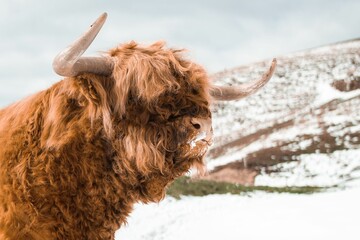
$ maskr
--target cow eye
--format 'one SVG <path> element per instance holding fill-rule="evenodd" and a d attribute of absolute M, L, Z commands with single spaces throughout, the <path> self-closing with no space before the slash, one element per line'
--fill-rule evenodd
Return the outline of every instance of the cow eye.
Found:
<path fill-rule="evenodd" d="M 193 116 L 197 114 L 198 112 L 198 107 L 195 105 L 192 106 L 185 109 L 180 110 L 180 114 L 182 115 Z"/>
<path fill-rule="evenodd" d="M 169 116 L 168 121 L 174 121 L 179 118 L 183 116 L 181 115 L 179 115 L 173 114 Z"/>
<path fill-rule="evenodd" d="M 191 91 L 193 95 L 198 95 L 199 94 L 199 90 L 194 88 L 191 90 Z"/>

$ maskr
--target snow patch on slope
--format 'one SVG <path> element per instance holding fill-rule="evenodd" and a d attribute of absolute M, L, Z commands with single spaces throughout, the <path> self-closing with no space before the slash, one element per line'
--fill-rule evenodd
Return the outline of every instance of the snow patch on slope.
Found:
<path fill-rule="evenodd" d="M 317 89 L 318 93 L 313 105 L 316 106 L 320 106 L 331 101 L 335 99 L 339 99 L 346 100 L 360 95 L 360 89 L 348 92 L 342 92 L 336 89 L 329 84 L 328 83 L 320 82 L 317 87 Z"/>
<path fill-rule="evenodd" d="M 360 149 L 348 150 L 339 151 L 329 154 L 306 154 L 299 156 L 299 161 L 279 164 L 269 168 L 275 171 L 270 174 L 263 172 L 255 178 L 255 185 L 283 187 L 288 186 L 315 186 L 330 187 L 336 185 L 345 186 L 356 186 L 360 187 L 360 167 Z"/>

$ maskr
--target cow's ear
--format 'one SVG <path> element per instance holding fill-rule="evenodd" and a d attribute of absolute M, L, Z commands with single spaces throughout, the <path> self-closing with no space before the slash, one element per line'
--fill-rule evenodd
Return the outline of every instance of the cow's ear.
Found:
<path fill-rule="evenodd" d="M 106 87 L 104 87 L 104 82 L 108 82 L 108 78 L 104 76 L 100 76 L 93 74 L 85 73 L 72 79 L 69 83 L 74 85 L 75 87 L 72 88 L 74 92 L 68 94 L 73 96 L 77 96 L 78 101 L 82 103 L 81 105 L 85 107 L 88 115 L 90 118 L 92 123 L 97 120 L 102 119 L 104 129 L 108 137 L 112 136 L 113 131 L 111 118 L 112 110 L 111 111 L 110 97 L 111 95 Z"/>

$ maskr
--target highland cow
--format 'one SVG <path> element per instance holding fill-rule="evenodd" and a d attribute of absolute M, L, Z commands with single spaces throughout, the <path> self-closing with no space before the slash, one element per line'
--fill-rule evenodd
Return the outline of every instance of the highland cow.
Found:
<path fill-rule="evenodd" d="M 124 223 L 135 202 L 156 202 L 163 199 L 167 185 L 193 167 L 201 171 L 204 167 L 204 156 L 212 140 L 210 103 L 214 100 L 236 100 L 252 94 L 269 80 L 276 65 L 274 60 L 270 70 L 259 80 L 235 87 L 220 87 L 211 84 L 203 68 L 196 64 L 183 58 L 181 50 L 166 49 L 161 41 L 146 47 L 133 42 L 121 45 L 98 57 L 85 57 L 81 56 L 94 39 L 106 19 L 104 13 L 82 37 L 57 56 L 54 61 L 54 70 L 65 78 L 48 89 L 35 94 L 0 111 L 0 239 L 20 240 L 25 239 L 114 239 L 114 233 Z"/>

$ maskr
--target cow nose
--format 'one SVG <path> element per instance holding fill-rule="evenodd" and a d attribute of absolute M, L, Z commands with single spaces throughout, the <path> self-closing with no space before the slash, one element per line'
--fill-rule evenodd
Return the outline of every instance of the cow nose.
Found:
<path fill-rule="evenodd" d="M 211 118 L 192 118 L 191 121 L 192 126 L 198 131 L 201 132 L 206 132 L 208 136 L 209 135 L 212 135 L 212 123 Z"/>

